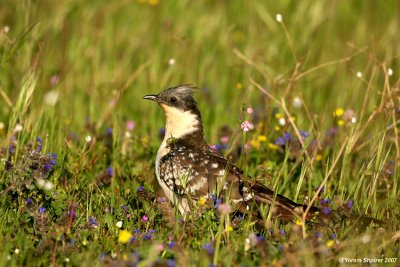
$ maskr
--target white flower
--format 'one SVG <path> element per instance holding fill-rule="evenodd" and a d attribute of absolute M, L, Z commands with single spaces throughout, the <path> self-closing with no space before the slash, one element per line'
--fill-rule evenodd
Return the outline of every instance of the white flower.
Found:
<path fill-rule="evenodd" d="M 14 251 L 15 254 L 19 254 L 20 251 L 17 247 Z"/>
<path fill-rule="evenodd" d="M 282 15 L 278 13 L 277 15 L 276 13 L 276 21 L 280 23 L 282 23 L 283 19 L 283 16 Z"/>
<path fill-rule="evenodd" d="M 360 72 L 356 72 L 358 73 L 356 74 L 358 78 L 362 78 L 363 75 L 362 72 L 358 71 Z"/>
<path fill-rule="evenodd" d="M 65 261 L 67 263 L 71 262 L 70 261 L 70 259 L 69 258 L 65 258 L 64 262 Z"/>
<path fill-rule="evenodd" d="M 38 179 L 37 180 L 37 185 L 42 188 L 43 188 L 46 182 L 44 179 L 40 178 Z"/>
<path fill-rule="evenodd" d="M 53 106 L 58 102 L 59 96 L 59 92 L 58 92 L 54 90 L 47 92 L 44 96 L 44 100 L 45 104 L 52 106 Z"/>
<path fill-rule="evenodd" d="M 351 121 L 353 124 L 357 122 L 357 118 L 356 117 L 352 117 L 351 120 Z"/>
<path fill-rule="evenodd" d="M 91 142 L 92 139 L 90 135 L 89 135 L 88 136 L 87 135 L 85 139 L 87 142 Z"/>
<path fill-rule="evenodd" d="M 302 105 L 302 99 L 301 101 L 300 97 L 296 96 L 293 100 L 292 103 L 293 107 L 298 108 L 300 108 Z"/>
<path fill-rule="evenodd" d="M 285 126 L 286 124 L 286 120 L 283 116 L 282 118 L 280 118 L 278 122 L 281 126 Z"/>
<path fill-rule="evenodd" d="M 168 64 L 170 65 L 174 65 L 176 62 L 177 61 L 173 58 L 171 58 L 168 60 Z"/>
<path fill-rule="evenodd" d="M 392 76 L 393 75 L 393 71 L 390 67 L 387 71 L 388 76 Z"/>
<path fill-rule="evenodd" d="M 45 181 L 44 185 L 43 186 L 44 189 L 49 191 L 53 189 L 54 186 L 52 182 L 48 181 Z"/>
<path fill-rule="evenodd" d="M 1 130 L 5 128 L 5 124 L 2 122 L 0 122 L 0 130 Z"/>
<path fill-rule="evenodd" d="M 3 29 L 4 33 L 8 33 L 10 29 L 11 28 L 7 25 L 3 27 Z"/>
<path fill-rule="evenodd" d="M 24 127 L 20 124 L 17 124 L 15 127 L 14 131 L 17 132 L 21 132 L 23 128 Z"/>
<path fill-rule="evenodd" d="M 246 112 L 249 114 L 251 114 L 255 111 L 254 110 L 252 107 L 248 107 L 250 108 L 247 108 Z"/>
<path fill-rule="evenodd" d="M 114 259 L 117 257 L 117 253 L 113 252 L 111 254 L 111 258 Z"/>
<path fill-rule="evenodd" d="M 122 227 L 123 223 L 122 221 L 118 221 L 116 224 L 117 227 L 120 228 Z"/>
<path fill-rule="evenodd" d="M 131 136 L 131 133 L 128 131 L 125 132 L 125 137 L 128 138 L 132 137 Z"/>

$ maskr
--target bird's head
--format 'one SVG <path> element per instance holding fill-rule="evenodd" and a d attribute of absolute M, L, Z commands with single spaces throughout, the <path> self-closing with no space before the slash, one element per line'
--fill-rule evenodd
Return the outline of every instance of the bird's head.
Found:
<path fill-rule="evenodd" d="M 157 102 L 162 108 L 166 116 L 166 138 L 174 137 L 178 139 L 190 134 L 199 134 L 202 138 L 203 134 L 203 129 L 200 112 L 197 107 L 197 104 L 194 98 L 194 87 L 189 85 L 180 85 L 182 86 L 173 87 L 163 91 L 156 95 L 147 95 L 142 98 L 145 99 Z"/>

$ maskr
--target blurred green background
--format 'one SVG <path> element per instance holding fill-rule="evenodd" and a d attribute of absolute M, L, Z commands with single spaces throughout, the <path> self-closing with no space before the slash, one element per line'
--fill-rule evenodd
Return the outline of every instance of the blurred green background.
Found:
<path fill-rule="evenodd" d="M 2 0 L 0 12 L 0 23 L 3 28 L 1 36 L 1 63 L 0 80 L 2 88 L 14 104 L 22 85 L 23 77 L 33 68 L 38 81 L 33 94 L 31 107 L 24 118 L 29 121 L 44 115 L 44 121 L 56 129 L 62 129 L 61 125 L 55 126 L 51 114 L 57 114 L 57 124 L 71 123 L 75 129 L 81 128 L 88 115 L 96 122 L 104 116 L 110 105 L 115 104 L 113 110 L 118 116 L 118 122 L 124 118 L 133 118 L 138 124 L 137 131 L 151 131 L 161 127 L 163 120 L 159 109 L 140 99 L 144 94 L 157 92 L 168 87 L 187 83 L 203 88 L 197 97 L 206 123 L 206 134 L 215 142 L 216 136 L 212 129 L 224 122 L 232 126 L 237 123 L 240 106 L 244 103 L 250 105 L 267 104 L 260 100 L 262 94 L 248 81 L 250 77 L 267 88 L 279 99 L 284 93 L 295 66 L 290 46 L 292 46 L 299 66 L 298 72 L 305 71 L 317 65 L 354 55 L 349 61 L 323 68 L 299 80 L 284 97 L 302 94 L 312 113 L 330 113 L 337 107 L 346 105 L 356 110 L 360 107 L 367 88 L 355 75 L 359 70 L 368 78 L 373 68 L 383 62 L 397 73 L 400 44 L 398 31 L 400 27 L 399 2 L 395 1 L 263 1 L 38 1 L 12 1 Z M 44 95 L 51 90 L 59 93 L 59 102 L 53 108 L 43 103 Z M 292 43 L 287 40 L 283 26 L 274 19 L 277 13 L 281 14 Z M 6 104 L 1 107 L 1 119 L 6 122 L 11 110 Z M 370 109 L 378 104 L 373 97 L 369 99 Z M 249 61 L 239 59 L 235 50 L 243 54 Z M 380 74 L 373 82 L 382 81 L 384 75 Z M 383 89 L 375 85 L 372 90 L 377 92 Z M 51 83 L 52 77 L 58 81 L 56 86 Z"/>

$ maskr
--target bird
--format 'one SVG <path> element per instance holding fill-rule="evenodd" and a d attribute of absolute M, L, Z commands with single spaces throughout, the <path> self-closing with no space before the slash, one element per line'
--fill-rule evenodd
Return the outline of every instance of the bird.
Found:
<path fill-rule="evenodd" d="M 304 217 L 307 221 L 312 221 L 319 214 L 325 215 L 318 207 L 311 206 L 306 214 L 307 205 L 300 204 L 274 191 L 251 177 L 245 176 L 243 171 L 229 160 L 220 154 L 205 141 L 204 134 L 204 129 L 201 115 L 194 97 L 195 91 L 195 86 L 185 84 L 169 88 L 157 94 L 144 95 L 143 99 L 154 101 L 161 107 L 166 116 L 165 135 L 156 155 L 155 166 L 157 180 L 170 202 L 178 208 L 179 212 L 183 215 L 190 213 L 192 205 L 202 199 L 208 199 L 213 196 L 226 201 L 231 201 L 238 212 L 245 214 L 249 213 L 259 219 L 261 216 L 259 210 L 262 203 L 269 206 L 273 218 L 288 221 Z M 374 222 L 372 218 L 365 217 L 368 222 Z"/>

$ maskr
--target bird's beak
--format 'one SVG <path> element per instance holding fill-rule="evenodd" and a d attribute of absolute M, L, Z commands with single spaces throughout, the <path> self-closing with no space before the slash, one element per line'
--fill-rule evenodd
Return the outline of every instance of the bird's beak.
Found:
<path fill-rule="evenodd" d="M 142 98 L 145 99 L 155 101 L 157 102 L 158 100 L 158 95 L 146 95 Z"/>

